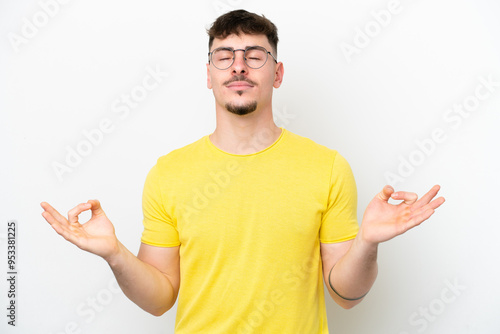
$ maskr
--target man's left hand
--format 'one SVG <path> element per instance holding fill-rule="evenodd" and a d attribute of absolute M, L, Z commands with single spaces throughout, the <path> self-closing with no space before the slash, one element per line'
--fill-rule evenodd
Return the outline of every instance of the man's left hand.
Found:
<path fill-rule="evenodd" d="M 431 190 L 418 200 L 417 194 L 410 192 L 399 191 L 395 192 L 391 186 L 386 185 L 380 193 L 374 197 L 367 207 L 364 214 L 360 231 L 363 240 L 371 244 L 376 244 L 387 241 L 395 237 L 404 233 L 414 227 L 419 225 L 430 217 L 440 205 L 444 203 L 445 199 L 441 197 L 433 199 L 441 188 L 437 185 L 431 188 Z M 387 203 L 390 198 L 394 200 L 402 200 L 402 202 L 396 205 Z"/>

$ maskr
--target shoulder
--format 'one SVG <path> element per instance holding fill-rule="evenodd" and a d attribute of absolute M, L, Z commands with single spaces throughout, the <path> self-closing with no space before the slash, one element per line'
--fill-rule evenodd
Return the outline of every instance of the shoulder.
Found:
<path fill-rule="evenodd" d="M 342 155 L 336 150 L 321 144 L 309 138 L 288 131 L 287 135 L 289 138 L 287 148 L 295 153 L 297 159 L 310 161 L 311 164 L 315 165 L 315 164 L 327 166 L 330 168 L 333 173 L 345 174 L 346 173 L 350 174 L 352 171 L 349 163 L 343 155 Z"/>
<path fill-rule="evenodd" d="M 297 134 L 287 130 L 288 144 L 289 148 L 301 153 L 302 154 L 314 156 L 324 156 L 329 158 L 334 159 L 338 154 L 337 150 L 330 148 L 315 141 L 307 137 L 303 136 Z"/>
<path fill-rule="evenodd" d="M 157 166 L 161 168 L 170 165 L 180 163 L 184 163 L 188 160 L 198 159 L 199 153 L 203 152 L 206 136 L 203 137 L 189 144 L 179 148 L 175 149 L 164 155 L 158 158 L 157 162 Z"/>

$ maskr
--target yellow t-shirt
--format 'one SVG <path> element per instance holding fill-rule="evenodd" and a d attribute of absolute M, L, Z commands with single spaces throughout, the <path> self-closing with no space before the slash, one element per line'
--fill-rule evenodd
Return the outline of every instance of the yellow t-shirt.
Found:
<path fill-rule="evenodd" d="M 225 152 L 214 146 L 207 135 L 195 142 L 161 157 L 148 174 L 143 194 L 144 230 L 141 241 L 150 245 L 162 247 L 180 246 L 180 287 L 175 327 L 175 332 L 179 334 L 299 333 L 304 334 L 328 333 L 324 296 L 320 243 L 336 243 L 354 238 L 358 231 L 356 214 L 357 196 L 354 178 L 346 160 L 337 152 L 282 128 L 282 134 L 271 146 L 254 154 L 238 155 Z"/>

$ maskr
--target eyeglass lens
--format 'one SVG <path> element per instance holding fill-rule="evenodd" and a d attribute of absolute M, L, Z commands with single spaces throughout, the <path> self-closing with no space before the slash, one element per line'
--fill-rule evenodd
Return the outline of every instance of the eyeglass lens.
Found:
<path fill-rule="evenodd" d="M 262 67 L 265 63 L 267 59 L 267 52 L 263 49 L 254 47 L 246 49 L 244 56 L 246 65 L 250 67 L 256 69 Z M 232 65 L 234 56 L 233 50 L 229 49 L 221 48 L 213 51 L 212 55 L 212 59 L 213 65 L 219 69 L 227 69 Z"/>

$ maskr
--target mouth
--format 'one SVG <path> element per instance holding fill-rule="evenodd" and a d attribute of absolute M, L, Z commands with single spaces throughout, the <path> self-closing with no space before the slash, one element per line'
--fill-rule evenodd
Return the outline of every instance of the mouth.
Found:
<path fill-rule="evenodd" d="M 254 87 L 255 86 L 245 81 L 235 81 L 225 86 L 228 88 L 232 90 L 238 91 L 245 90 L 249 89 Z"/>

